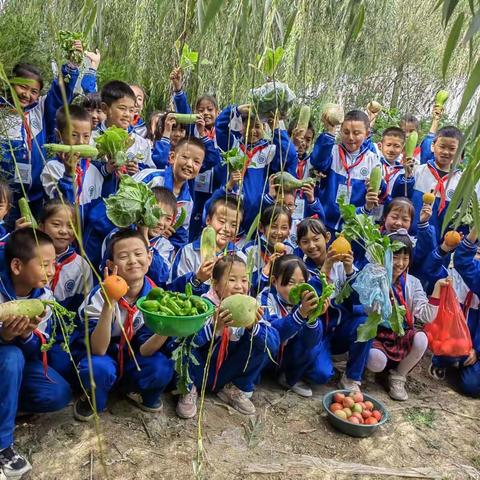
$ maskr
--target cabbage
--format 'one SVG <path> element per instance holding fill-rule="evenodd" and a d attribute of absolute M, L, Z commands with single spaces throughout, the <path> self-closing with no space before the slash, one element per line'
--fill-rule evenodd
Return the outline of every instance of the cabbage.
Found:
<path fill-rule="evenodd" d="M 133 145 L 134 139 L 130 137 L 127 131 L 121 128 L 115 126 L 111 126 L 104 132 L 95 139 L 96 147 L 98 150 L 98 157 L 105 156 L 110 160 L 113 161 L 117 167 L 123 166 L 128 160 L 126 153 L 129 148 Z"/>
<path fill-rule="evenodd" d="M 141 224 L 150 228 L 155 228 L 162 215 L 166 215 L 159 206 L 156 198 L 151 189 L 145 184 L 141 182 L 137 182 L 127 175 L 122 175 L 119 188 L 116 194 L 110 196 L 105 200 L 107 216 L 112 223 L 118 227 L 123 228 L 127 227 L 133 224 Z"/>

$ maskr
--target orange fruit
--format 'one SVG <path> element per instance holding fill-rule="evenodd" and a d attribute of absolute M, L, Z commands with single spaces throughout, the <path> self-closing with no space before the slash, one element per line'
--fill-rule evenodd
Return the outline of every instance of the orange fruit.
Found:
<path fill-rule="evenodd" d="M 343 235 L 340 235 L 330 246 L 329 250 L 333 250 L 338 254 L 349 254 L 351 251 L 351 244 L 347 241 Z"/>
<path fill-rule="evenodd" d="M 444 241 L 447 246 L 452 248 L 458 246 L 461 242 L 462 239 L 460 234 L 456 231 L 448 231 L 445 235 L 444 237 Z"/>
<path fill-rule="evenodd" d="M 435 196 L 434 194 L 430 192 L 425 192 L 427 193 L 424 193 L 422 198 L 423 202 L 423 203 L 431 205 L 435 202 Z"/>
<path fill-rule="evenodd" d="M 110 300 L 117 301 L 121 299 L 128 291 L 128 286 L 125 280 L 121 277 L 117 275 L 111 275 L 105 278 L 102 284 L 105 290 L 107 296 Z"/>
<path fill-rule="evenodd" d="M 274 251 L 275 253 L 279 253 L 283 254 L 287 252 L 287 248 L 283 243 L 277 242 L 274 246 Z"/>

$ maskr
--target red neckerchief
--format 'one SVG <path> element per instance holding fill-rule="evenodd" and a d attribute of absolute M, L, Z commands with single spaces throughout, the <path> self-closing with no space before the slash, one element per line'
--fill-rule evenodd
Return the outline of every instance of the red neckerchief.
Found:
<path fill-rule="evenodd" d="M 89 159 L 85 159 L 84 169 L 82 169 L 81 165 L 77 163 L 76 169 L 76 173 L 75 177 L 77 186 L 77 201 L 79 200 L 83 187 L 84 176 L 86 172 L 90 165 L 90 161 Z"/>
<path fill-rule="evenodd" d="M 442 178 L 435 167 L 429 163 L 426 163 L 431 173 L 437 182 L 434 190 L 434 194 L 440 193 L 440 204 L 438 210 L 438 215 L 445 209 L 446 203 L 446 197 L 445 184 L 449 178 L 449 174 L 447 174 Z"/>
<path fill-rule="evenodd" d="M 29 152 L 33 151 L 32 150 L 32 134 L 30 126 L 28 120 L 29 112 L 25 112 L 24 111 L 22 120 L 24 128 L 26 135 L 26 139 L 28 147 Z"/>
<path fill-rule="evenodd" d="M 41 352 L 42 357 L 42 361 L 44 373 L 45 377 L 47 377 L 52 383 L 53 381 L 49 378 L 48 373 L 48 363 L 47 354 L 46 350 Z M 46 340 L 44 335 L 39 329 L 35 329 L 32 333 L 39 339 L 42 346 L 46 344 Z"/>
<path fill-rule="evenodd" d="M 221 334 L 221 339 L 218 352 L 215 369 L 215 375 L 213 384 L 212 389 L 215 390 L 217 381 L 219 371 L 222 365 L 224 360 L 228 356 L 229 332 L 229 327 L 224 326 Z"/>
<path fill-rule="evenodd" d="M 208 138 L 213 141 L 215 138 L 216 133 L 215 128 L 216 127 L 212 127 L 209 131 L 209 129 L 206 129 L 206 134 L 207 138 Z"/>
<path fill-rule="evenodd" d="M 470 290 L 467 294 L 465 298 L 463 307 L 463 311 L 465 318 L 466 320 L 468 316 L 468 312 L 471 306 L 473 298 L 474 293 Z"/>
<path fill-rule="evenodd" d="M 61 271 L 64 266 L 70 263 L 77 257 L 77 254 L 78 253 L 74 252 L 60 262 L 57 263 L 55 267 L 55 273 L 51 283 L 51 290 L 54 291 L 58 283 L 60 274 Z"/>
<path fill-rule="evenodd" d="M 409 328 L 413 328 L 413 319 L 412 314 L 409 307 L 406 302 L 403 290 L 405 286 L 405 277 L 403 274 L 399 279 L 397 284 L 395 284 L 393 289 L 395 296 L 400 304 L 405 308 L 406 314 L 405 319 L 406 317 L 407 324 Z"/>
<path fill-rule="evenodd" d="M 297 172 L 297 178 L 301 180 L 303 179 L 306 165 L 307 163 L 307 159 L 300 159 L 299 157 L 298 161 L 297 168 L 296 174 Z"/>
<path fill-rule="evenodd" d="M 122 332 L 119 345 L 118 359 L 119 367 L 119 375 L 120 379 L 123 375 L 124 367 L 124 350 L 126 343 L 126 338 L 130 342 L 133 337 L 134 333 L 133 323 L 134 317 L 138 310 L 136 306 L 132 306 L 122 297 L 118 303 L 120 308 L 124 309 L 127 313 L 127 318 L 123 326 L 124 333 Z"/>
<path fill-rule="evenodd" d="M 343 167 L 346 172 L 347 176 L 347 189 L 350 190 L 351 179 L 350 176 L 350 171 L 357 166 L 364 160 L 365 154 L 366 153 L 362 153 L 362 154 L 357 156 L 356 160 L 350 165 L 347 164 L 345 152 L 342 146 L 339 145 L 338 148 L 340 160 Z"/>
<path fill-rule="evenodd" d="M 248 150 L 246 146 L 244 144 L 240 144 L 240 148 L 247 156 L 247 160 L 245 163 L 244 168 L 242 173 L 245 174 L 246 171 L 250 165 L 255 154 L 260 151 L 264 149 L 267 145 L 259 145 L 250 150 Z"/>
<path fill-rule="evenodd" d="M 134 115 L 133 120 L 131 124 L 133 126 L 137 125 L 141 117 L 139 116 L 141 115 Z"/>

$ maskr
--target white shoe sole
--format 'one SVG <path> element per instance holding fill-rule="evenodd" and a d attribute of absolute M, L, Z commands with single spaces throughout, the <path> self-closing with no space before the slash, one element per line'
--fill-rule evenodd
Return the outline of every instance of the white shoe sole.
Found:
<path fill-rule="evenodd" d="M 247 411 L 242 409 L 237 405 L 233 405 L 230 401 L 229 397 L 222 391 L 219 391 L 217 394 L 218 398 L 228 405 L 229 405 L 236 410 L 241 413 L 245 415 L 254 415 L 256 412 L 256 410 L 251 411 Z"/>
<path fill-rule="evenodd" d="M 3 473 L 4 477 L 0 476 L 0 480 L 1 478 L 5 478 L 9 480 L 12 479 L 19 479 L 24 475 L 30 471 L 31 471 L 32 467 L 28 461 L 27 460 L 27 465 L 22 469 L 18 471 L 11 471 L 7 470 L 7 471 L 3 470 Z"/>

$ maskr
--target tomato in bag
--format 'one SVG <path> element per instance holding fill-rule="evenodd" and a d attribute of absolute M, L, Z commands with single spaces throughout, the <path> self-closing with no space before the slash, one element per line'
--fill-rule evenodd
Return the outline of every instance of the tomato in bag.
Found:
<path fill-rule="evenodd" d="M 430 350 L 436 355 L 454 357 L 468 355 L 472 347 L 472 343 L 470 334 L 465 317 L 455 293 L 453 286 L 449 284 L 446 286 L 442 286 L 440 294 L 440 301 L 437 315 L 434 321 L 423 328 L 428 338 Z"/>

